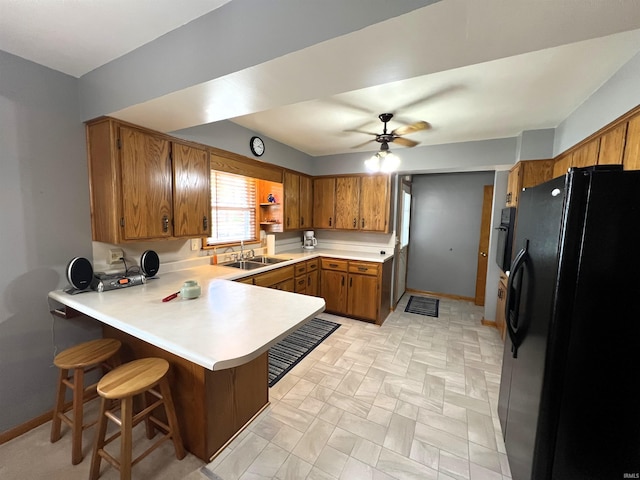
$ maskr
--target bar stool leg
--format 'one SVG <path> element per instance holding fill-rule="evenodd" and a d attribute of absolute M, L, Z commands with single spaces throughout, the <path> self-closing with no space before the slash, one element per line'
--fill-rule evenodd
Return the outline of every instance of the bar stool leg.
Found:
<path fill-rule="evenodd" d="M 94 445 L 90 470 L 90 480 L 96 480 L 99 476 L 100 472 L 101 456 L 98 452 L 104 447 L 104 443 L 107 427 L 107 418 L 105 414 L 110 402 L 106 398 L 101 398 L 97 429 L 96 432 L 96 438 Z"/>
<path fill-rule="evenodd" d="M 59 414 L 63 411 L 66 391 L 66 386 L 63 381 L 67 378 L 68 370 L 63 369 L 59 369 L 59 375 L 57 387 L 55 406 L 53 411 L 52 426 L 50 440 L 53 443 L 59 440 L 61 436 L 61 419 Z"/>
<path fill-rule="evenodd" d="M 72 409 L 73 424 L 72 429 L 72 464 L 75 465 L 79 464 L 83 460 L 82 447 L 83 415 L 84 393 L 84 368 L 74 368 L 73 404 Z"/>
<path fill-rule="evenodd" d="M 169 427 L 172 433 L 172 439 L 174 446 L 177 460 L 180 460 L 184 458 L 186 454 L 183 444 L 175 411 L 175 407 L 173 402 L 169 385 L 167 378 L 164 376 L 159 385 L 161 394 L 163 398 L 167 418 Z"/>
<path fill-rule="evenodd" d="M 132 462 L 132 435 L 133 401 L 133 397 L 129 396 L 122 399 L 121 402 L 121 447 L 120 464 L 121 480 L 131 480 Z"/>

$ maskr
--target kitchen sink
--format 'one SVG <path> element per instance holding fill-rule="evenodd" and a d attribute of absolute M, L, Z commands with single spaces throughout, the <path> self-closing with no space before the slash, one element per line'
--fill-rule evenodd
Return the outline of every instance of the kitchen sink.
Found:
<path fill-rule="evenodd" d="M 287 259 L 283 259 L 264 256 L 256 256 L 246 260 L 236 261 L 224 263 L 220 263 L 221 266 L 224 266 L 246 270 L 251 270 L 253 269 L 265 267 L 265 266 L 287 261 Z"/>
<path fill-rule="evenodd" d="M 219 265 L 223 266 L 237 268 L 245 270 L 250 270 L 264 267 L 265 264 L 258 262 L 248 261 L 238 261 L 227 263 L 223 263 Z"/>
<path fill-rule="evenodd" d="M 265 256 L 256 256 L 249 259 L 250 262 L 257 262 L 263 264 L 274 264 L 286 261 L 288 261 L 288 259 L 283 259 Z"/>

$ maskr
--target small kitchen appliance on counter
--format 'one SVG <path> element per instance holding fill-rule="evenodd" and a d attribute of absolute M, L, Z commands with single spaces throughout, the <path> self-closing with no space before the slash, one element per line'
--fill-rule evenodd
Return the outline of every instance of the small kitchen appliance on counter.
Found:
<path fill-rule="evenodd" d="M 317 244 L 317 239 L 315 238 L 314 231 L 304 231 L 303 238 L 303 248 L 305 249 L 312 250 Z"/>

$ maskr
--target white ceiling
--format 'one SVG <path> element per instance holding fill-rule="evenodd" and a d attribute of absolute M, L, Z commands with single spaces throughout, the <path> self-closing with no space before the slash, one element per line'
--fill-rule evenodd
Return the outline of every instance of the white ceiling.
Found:
<path fill-rule="evenodd" d="M 308 154 L 317 156 L 378 149 L 376 142 L 354 149 L 371 137 L 346 130 L 359 129 L 380 133 L 382 125 L 376 117 L 385 111 L 397 114 L 389 128 L 421 120 L 429 122 L 433 128 L 407 137 L 426 145 L 515 136 L 524 130 L 555 127 L 640 50 L 640 3 L 635 0 L 591 0 L 587 2 L 572 0 L 447 0 L 199 85 L 108 114 L 164 132 L 227 119 Z M 177 2 L 167 0 L 0 0 L 0 48 L 77 77 L 231 0 Z"/>

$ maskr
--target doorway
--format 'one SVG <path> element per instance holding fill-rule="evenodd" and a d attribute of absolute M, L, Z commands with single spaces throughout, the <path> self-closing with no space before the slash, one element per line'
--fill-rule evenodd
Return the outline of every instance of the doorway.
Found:
<path fill-rule="evenodd" d="M 394 308 L 406 290 L 407 269 L 409 242 L 409 233 L 411 210 L 411 185 L 409 177 L 402 177 L 399 183 L 397 203 L 396 228 L 396 241 L 394 255 L 396 260 L 394 276 L 395 280 L 394 285 L 394 295 L 393 302 Z"/>

